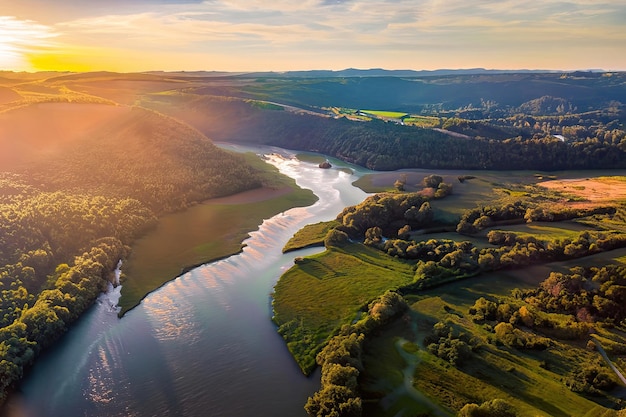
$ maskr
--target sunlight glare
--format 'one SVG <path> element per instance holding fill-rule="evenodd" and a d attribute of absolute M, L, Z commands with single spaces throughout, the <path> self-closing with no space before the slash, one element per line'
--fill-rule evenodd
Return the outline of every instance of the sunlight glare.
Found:
<path fill-rule="evenodd" d="M 26 54 L 39 49 L 51 46 L 51 39 L 57 35 L 48 27 L 29 20 L 20 20 L 12 16 L 0 16 L 0 69 L 4 70 L 27 71 L 35 69 L 26 58 Z"/>

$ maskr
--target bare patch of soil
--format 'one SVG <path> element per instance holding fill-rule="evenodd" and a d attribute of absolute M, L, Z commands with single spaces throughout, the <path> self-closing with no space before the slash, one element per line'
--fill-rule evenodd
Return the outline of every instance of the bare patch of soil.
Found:
<path fill-rule="evenodd" d="M 575 179 L 551 180 L 538 183 L 537 185 L 553 190 L 559 191 L 581 197 L 588 201 L 587 205 L 591 204 L 609 202 L 614 202 L 618 200 L 626 199 L 626 177 L 601 177 L 597 178 Z M 576 203 L 579 205 L 584 203 Z"/>

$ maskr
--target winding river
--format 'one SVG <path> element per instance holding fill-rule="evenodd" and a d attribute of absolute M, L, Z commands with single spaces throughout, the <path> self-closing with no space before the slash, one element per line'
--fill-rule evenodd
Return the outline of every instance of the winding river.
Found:
<path fill-rule="evenodd" d="M 118 320 L 116 305 L 119 294 L 119 287 L 101 296 L 98 301 L 52 350 L 41 357 L 22 385 L 19 393 L 10 400 L 9 412 L 22 416 L 273 416 L 304 416 L 303 404 L 319 386 L 319 374 L 308 378 L 302 375 L 271 321 L 270 294 L 277 279 L 293 262 L 294 257 L 315 253 L 318 247 L 283 255 L 280 250 L 292 234 L 305 224 L 332 219 L 343 207 L 361 202 L 367 195 L 350 184 L 365 170 L 331 159 L 335 168 L 348 167 L 354 170 L 353 176 L 339 169 L 320 170 L 315 164 L 298 161 L 290 151 L 277 148 L 247 148 L 231 145 L 226 147 L 242 151 L 249 150 L 268 155 L 269 161 L 304 188 L 312 189 L 320 199 L 314 206 L 289 210 L 263 222 L 258 231 L 252 233 L 243 252 L 225 259 L 196 268 L 149 295 L 140 305 Z"/>

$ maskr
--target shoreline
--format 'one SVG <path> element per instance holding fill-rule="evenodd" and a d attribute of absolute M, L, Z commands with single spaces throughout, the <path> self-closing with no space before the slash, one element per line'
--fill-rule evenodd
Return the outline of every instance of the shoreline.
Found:
<path fill-rule="evenodd" d="M 293 186 L 261 187 L 228 196 L 209 199 L 180 212 L 164 216 L 158 219 L 159 227 L 136 241 L 132 248 L 136 258 L 132 255 L 125 261 L 127 274 L 122 283 L 121 297 L 118 302 L 120 318 L 136 307 L 150 294 L 195 268 L 240 254 L 246 246 L 245 241 L 267 219 L 292 208 L 312 205 L 318 198 L 309 190 L 299 188 L 294 182 Z M 149 247 L 154 244 L 160 246 L 168 244 L 169 248 L 163 253 L 155 255 Z M 151 277 L 142 280 L 137 277 Z"/>

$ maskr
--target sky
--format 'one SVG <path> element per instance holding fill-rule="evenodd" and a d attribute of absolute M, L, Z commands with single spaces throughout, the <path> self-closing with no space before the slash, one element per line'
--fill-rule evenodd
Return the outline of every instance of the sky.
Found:
<path fill-rule="evenodd" d="M 0 0 L 0 70 L 27 71 L 92 71 L 101 70 L 132 72 L 155 70 L 174 71 L 279 71 L 320 69 L 371 68 L 427 70 L 452 68 L 583 70 L 587 69 L 626 70 L 626 0 L 369 0 L 64 0 Z"/>

